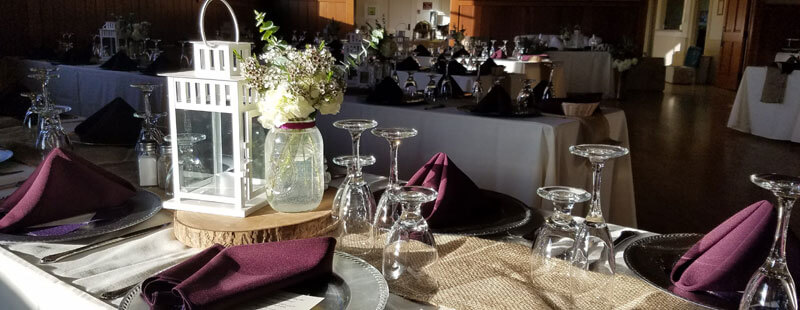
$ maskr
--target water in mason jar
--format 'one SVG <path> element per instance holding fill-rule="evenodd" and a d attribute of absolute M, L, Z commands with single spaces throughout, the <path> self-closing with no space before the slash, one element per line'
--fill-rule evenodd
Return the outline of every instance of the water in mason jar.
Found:
<path fill-rule="evenodd" d="M 307 130 L 290 132 L 278 129 L 271 130 L 266 140 L 265 147 L 268 157 L 266 174 L 265 178 L 267 183 L 267 198 L 273 209 L 282 212 L 300 212 L 309 211 L 317 208 L 321 201 L 324 188 L 324 165 L 322 151 L 322 140 L 317 128 Z"/>

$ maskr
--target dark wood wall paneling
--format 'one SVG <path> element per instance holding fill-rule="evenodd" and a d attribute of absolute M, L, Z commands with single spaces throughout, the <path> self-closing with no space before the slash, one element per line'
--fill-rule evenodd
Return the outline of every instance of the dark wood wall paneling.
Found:
<path fill-rule="evenodd" d="M 75 33 L 78 44 L 89 44 L 90 34 L 95 34 L 104 22 L 110 19 L 111 14 L 122 15 L 134 13 L 141 19 L 153 23 L 151 37 L 164 40 L 167 44 L 186 39 L 199 39 L 197 23 L 200 6 L 205 1 L 199 0 L 1 0 L 0 8 L 0 55 L 24 55 L 33 48 L 42 46 L 56 47 L 56 41 L 64 31 Z M 227 0 L 236 12 L 240 26 L 244 29 L 254 29 L 253 9 L 263 9 L 265 1 L 253 0 Z M 206 32 L 208 36 L 213 36 L 218 28 L 230 20 L 228 12 L 218 0 L 209 5 L 206 20 Z"/>
<path fill-rule="evenodd" d="M 292 36 L 288 32 L 293 30 L 309 32 L 309 38 L 314 32 L 321 31 L 332 19 L 340 23 L 340 37 L 353 29 L 354 19 L 354 0 L 279 0 L 277 1 L 272 1 L 269 16 L 278 23 L 281 28 L 281 34 Z"/>
<path fill-rule="evenodd" d="M 745 61 L 746 65 L 764 66 L 774 62 L 774 57 L 786 44 L 785 38 L 800 38 L 800 7 L 800 3 L 792 5 L 788 4 L 769 4 L 762 0 L 756 0 L 752 5 L 751 29 L 747 45 L 748 46 Z"/>
<path fill-rule="evenodd" d="M 595 34 L 601 37 L 607 42 L 619 42 L 625 36 L 634 40 L 639 46 L 643 46 L 647 13 L 647 0 L 641 0 L 491 0 L 451 0 L 451 23 L 464 28 L 467 35 L 488 39 L 511 40 L 515 35 L 540 33 L 551 34 L 559 33 L 562 27 L 580 25 L 583 33 L 588 35 Z"/>

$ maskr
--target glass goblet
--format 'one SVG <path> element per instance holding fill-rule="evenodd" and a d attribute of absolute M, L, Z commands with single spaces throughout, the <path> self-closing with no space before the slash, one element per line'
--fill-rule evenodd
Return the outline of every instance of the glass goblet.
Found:
<path fill-rule="evenodd" d="M 575 204 L 585 202 L 591 199 L 591 195 L 587 191 L 577 188 L 561 186 L 548 186 L 537 189 L 537 194 L 544 199 L 552 201 L 554 208 L 553 214 L 546 219 L 544 225 L 538 230 L 536 239 L 533 246 L 534 259 L 545 262 L 549 259 L 560 259 L 571 263 L 572 257 L 572 250 L 579 227 L 577 223 L 572 217 L 571 212 Z"/>
<path fill-rule="evenodd" d="M 146 142 L 154 142 L 161 145 L 164 141 L 164 134 L 157 126 L 158 119 L 166 114 L 160 113 L 153 113 L 150 102 L 150 98 L 154 90 L 162 86 L 158 84 L 142 83 L 140 84 L 130 84 L 131 87 L 139 89 L 142 94 L 142 104 L 144 112 L 138 112 L 134 114 L 135 117 L 143 119 L 142 127 L 136 147 L 136 151 L 140 151 L 140 144 Z"/>
<path fill-rule="evenodd" d="M 186 192 L 190 192 L 197 189 L 202 188 L 201 181 L 205 179 L 207 172 L 203 164 L 195 150 L 193 145 L 207 139 L 206 135 L 197 133 L 179 133 L 177 136 L 178 156 L 179 182 L 180 190 Z M 163 138 L 165 142 L 170 143 L 173 136 L 168 135 Z"/>
<path fill-rule="evenodd" d="M 369 253 L 373 247 L 373 233 L 372 222 L 375 210 L 375 202 L 374 197 L 367 184 L 363 179 L 361 172 L 361 160 L 354 160 L 352 179 L 348 184 L 342 194 L 338 212 L 340 238 L 342 247 L 347 249 L 343 251 L 358 255 Z M 347 130 L 351 137 L 352 144 L 353 158 L 360 158 L 360 139 L 363 131 L 376 127 L 378 123 L 374 120 L 358 119 L 347 119 L 333 122 L 334 127 Z"/>
<path fill-rule="evenodd" d="M 65 106 L 50 106 L 49 108 L 43 109 L 40 113 L 40 130 L 36 142 L 36 148 L 41 152 L 43 156 L 47 155 L 50 151 L 56 148 L 71 148 L 72 146 L 70 139 L 62 126 L 60 114 L 71 111 L 71 107 Z"/>
<path fill-rule="evenodd" d="M 435 102 L 436 100 L 436 86 L 435 75 L 433 74 L 429 74 L 429 81 L 425 88 L 424 93 L 425 99 L 429 101 L 430 102 Z"/>
<path fill-rule="evenodd" d="M 426 270 L 438 260 L 438 253 L 434 237 L 425 219 L 421 213 L 421 205 L 428 202 L 435 200 L 438 195 L 436 191 L 430 188 L 417 186 L 402 186 L 390 192 L 391 199 L 397 201 L 402 207 L 402 213 L 390 230 L 385 240 L 382 253 L 382 272 L 387 281 L 391 283 L 401 282 L 406 287 L 419 292 L 429 292 L 436 289 L 436 281 L 429 277 Z"/>
<path fill-rule="evenodd" d="M 403 140 L 417 135 L 417 130 L 412 128 L 376 128 L 371 131 L 373 135 L 386 139 L 390 145 L 390 159 L 389 182 L 377 205 L 373 225 L 376 231 L 376 235 L 380 238 L 380 235 L 389 231 L 393 226 L 399 214 L 399 207 L 397 201 L 391 199 L 392 192 L 400 187 L 398 172 L 398 153 L 399 147 Z"/>
<path fill-rule="evenodd" d="M 606 162 L 611 159 L 627 155 L 630 151 L 624 147 L 600 144 L 584 144 L 569 147 L 570 152 L 574 155 L 588 158 L 592 166 L 593 171 L 592 188 L 592 195 L 589 212 L 580 228 L 573 251 L 573 264 L 581 268 L 611 274 L 615 273 L 616 269 L 613 245 L 609 231 L 603 216 L 601 202 L 601 174 Z M 602 247 L 599 260 L 593 262 L 589 262 L 590 251 Z"/>
<path fill-rule="evenodd" d="M 776 196 L 778 203 L 776 207 L 777 215 L 777 225 L 770 252 L 766 260 L 752 276 L 748 282 L 739 305 L 739 310 L 750 309 L 798 309 L 797 298 L 795 284 L 786 264 L 786 241 L 790 215 L 792 207 L 800 196 L 800 178 L 796 177 L 774 174 L 753 174 L 750 178 L 754 184 L 770 191 Z"/>
<path fill-rule="evenodd" d="M 404 85 L 404 89 L 406 96 L 410 97 L 414 97 L 416 95 L 417 91 L 417 84 L 415 80 L 414 79 L 414 71 L 409 71 L 408 73 L 408 77 Z"/>
<path fill-rule="evenodd" d="M 25 92 L 19 95 L 26 98 L 27 98 L 31 101 L 31 105 L 26 112 L 23 121 L 23 127 L 26 129 L 37 129 L 39 121 L 39 110 L 40 102 L 38 94 L 34 92 Z"/>
<path fill-rule="evenodd" d="M 356 162 L 353 155 L 336 156 L 333 160 L 334 164 L 346 167 L 347 171 L 347 174 L 338 189 L 333 200 L 331 210 L 331 216 L 335 219 L 339 219 L 339 213 L 342 204 L 349 203 L 345 197 L 350 196 L 348 185 L 352 184 L 354 179 Z M 365 156 L 360 156 L 360 163 L 361 167 L 369 166 L 373 165 L 376 161 L 375 157 L 371 155 L 367 155 Z"/>

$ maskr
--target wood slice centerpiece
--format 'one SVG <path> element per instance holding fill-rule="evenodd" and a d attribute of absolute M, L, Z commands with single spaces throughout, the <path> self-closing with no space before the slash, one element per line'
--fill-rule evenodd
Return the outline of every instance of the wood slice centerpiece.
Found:
<path fill-rule="evenodd" d="M 308 212 L 294 213 L 284 213 L 276 211 L 269 206 L 264 207 L 244 218 L 232 217 L 184 211 L 176 211 L 174 217 L 174 235 L 181 243 L 194 248 L 204 248 L 209 247 L 217 243 L 227 247 L 228 246 L 317 237 L 330 234 L 336 227 L 334 220 L 330 216 L 333 197 L 337 191 L 334 187 L 325 191 L 322 201 L 317 209 Z"/>

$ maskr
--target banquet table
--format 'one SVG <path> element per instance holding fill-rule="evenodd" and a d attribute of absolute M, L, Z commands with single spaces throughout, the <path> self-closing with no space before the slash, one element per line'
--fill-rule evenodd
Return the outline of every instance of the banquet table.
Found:
<path fill-rule="evenodd" d="M 97 65 L 54 65 L 46 61 L 32 60 L 21 60 L 20 65 L 21 72 L 18 74 L 22 77 L 29 73 L 27 68 L 58 67 L 58 73 L 60 77 L 52 80 L 48 86 L 56 104 L 73 107 L 71 113 L 83 116 L 89 116 L 117 97 L 120 97 L 133 107 L 139 109 L 141 102 L 141 92 L 137 89 L 129 86 L 136 83 L 154 83 L 166 86 L 166 79 L 162 77 L 145 75 L 135 71 L 130 72 L 106 70 Z M 166 110 L 164 97 L 165 87 L 160 91 L 155 91 L 151 97 L 151 103 L 153 110 L 158 112 Z M 41 86 L 37 80 L 26 78 L 22 78 L 24 85 L 31 90 L 40 90 Z"/>
<path fill-rule="evenodd" d="M 470 75 L 452 75 L 453 78 L 461 89 L 462 91 L 466 92 L 470 92 L 472 86 L 476 79 L 476 76 Z M 418 91 L 423 91 L 426 86 L 429 82 L 431 78 L 431 73 L 425 72 L 414 71 L 414 75 L 413 78 L 416 83 Z M 398 70 L 397 73 L 399 80 L 399 85 L 403 88 L 407 79 L 409 74 L 412 71 L 402 71 Z M 434 80 L 438 82 L 442 75 L 438 73 L 433 73 Z"/>
<path fill-rule="evenodd" d="M 605 308 L 610 304 L 622 309 L 660 308 L 693 309 L 698 307 L 660 291 L 635 277 L 625 264 L 623 257 L 626 247 L 634 241 L 654 234 L 632 228 L 610 224 L 611 238 L 617 238 L 625 230 L 635 232 L 635 236 L 619 244 L 616 251 L 618 275 L 612 277 L 588 274 L 584 277 L 565 280 L 582 285 L 566 288 L 567 292 L 556 290 L 565 288 L 550 280 L 550 276 L 563 277 L 561 273 L 545 274 L 543 278 L 523 279 L 518 272 L 527 273 L 531 242 L 523 237 L 537 228 L 550 212 L 534 210 L 533 219 L 527 225 L 502 234 L 480 238 L 436 234 L 440 255 L 440 265 L 452 265 L 466 264 L 494 253 L 506 261 L 497 267 L 513 265 L 526 270 L 506 270 L 487 268 L 473 269 L 474 265 L 464 271 L 468 274 L 475 272 L 474 279 L 441 279 L 440 292 L 428 299 L 408 299 L 402 288 L 392 289 L 386 309 L 484 309 L 491 306 L 505 305 L 510 309 L 529 309 L 533 307 L 570 308 L 580 305 Z M 174 238 L 172 227 L 166 227 L 154 232 L 72 257 L 56 263 L 39 264 L 40 257 L 72 249 L 148 227 L 156 226 L 173 220 L 173 211 L 163 210 L 154 217 L 141 224 L 100 237 L 61 243 L 0 243 L 0 298 L 5 309 L 116 309 L 123 299 L 102 300 L 98 297 L 105 292 L 123 290 L 162 270 L 187 259 L 200 251 L 184 245 Z M 98 156 L 88 159 L 131 181 L 135 181 L 135 164 L 132 149 L 82 146 L 75 151 L 84 157 L 99 152 L 114 156 Z M 1 144 L 6 147 L 11 137 L 17 136 L 20 129 L 18 125 L 0 129 Z M 15 169 L 26 165 L 19 162 L 7 161 L 0 164 L 0 170 Z M 503 296 L 494 295 L 507 286 L 525 291 L 505 291 Z M 367 180 L 371 182 L 382 178 L 369 174 Z M 154 188 L 145 188 L 153 191 L 163 197 L 163 193 Z M 529 298 L 524 301 L 509 296 L 523 296 Z M 68 128 L 74 128 L 74 123 L 64 124 Z M 16 159 L 26 162 L 30 159 Z"/>
<path fill-rule="evenodd" d="M 602 116 L 584 119 L 553 115 L 525 118 L 497 118 L 476 116 L 458 110 L 457 106 L 468 102 L 452 99 L 446 108 L 426 110 L 424 105 L 406 107 L 365 104 L 362 97 L 346 96 L 339 115 L 319 115 L 316 122 L 325 142 L 325 154 L 327 159 L 351 153 L 350 138 L 346 131 L 332 127 L 334 120 L 353 118 L 375 119 L 381 127 L 412 127 L 419 131 L 418 136 L 404 140 L 399 150 L 399 178 L 408 179 L 437 152 L 444 152 L 476 182 L 480 187 L 510 195 L 535 208 L 550 209 L 549 203 L 543 203 L 536 193 L 538 186 L 563 185 L 591 189 L 591 169 L 585 159 L 570 154 L 568 148 L 575 144 L 607 142 L 609 138 L 626 147 L 629 141 L 625 112 L 614 108 L 603 108 Z M 626 156 L 609 162 L 604 170 L 604 182 L 601 194 L 604 214 L 608 222 L 636 228 L 636 216 L 630 157 Z M 365 167 L 365 171 L 376 174 L 388 174 L 389 150 L 387 141 L 367 133 L 361 140 L 361 153 L 374 155 L 378 161 L 372 167 Z M 584 214 L 588 210 L 576 205 L 575 214 Z"/>
<path fill-rule="evenodd" d="M 563 80 L 565 93 L 602 93 L 604 98 L 614 98 L 615 94 L 614 77 L 611 65 L 612 63 L 611 55 L 607 52 L 591 51 L 549 51 L 547 53 L 551 61 L 559 63 L 562 66 L 564 75 Z M 511 59 L 495 59 L 496 64 L 506 66 L 506 71 L 510 73 L 524 73 L 528 70 L 539 65 L 541 63 L 528 62 Z"/>
<path fill-rule="evenodd" d="M 766 75 L 767 67 L 751 67 L 746 68 L 741 82 L 726 126 L 743 132 L 775 140 L 786 140 L 800 143 L 800 71 L 794 71 L 788 77 L 783 103 L 761 103 L 762 91 Z"/>

